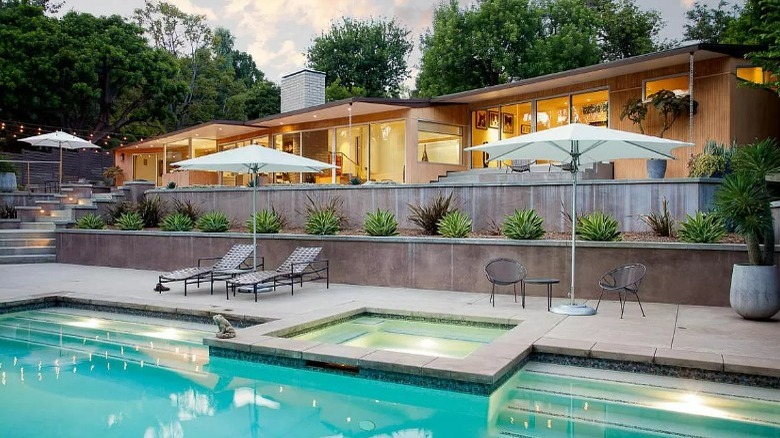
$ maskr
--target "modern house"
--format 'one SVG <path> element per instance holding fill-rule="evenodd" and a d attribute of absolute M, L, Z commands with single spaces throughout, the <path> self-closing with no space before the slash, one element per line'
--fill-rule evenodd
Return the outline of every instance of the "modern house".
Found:
<path fill-rule="evenodd" d="M 687 177 L 687 157 L 701 151 L 708 140 L 742 143 L 769 136 L 780 136 L 780 97 L 773 91 L 748 86 L 766 80 L 767 73 L 749 63 L 743 55 L 757 48 L 748 46 L 695 44 L 673 49 L 519 81 L 427 99 L 353 98 L 326 103 L 301 93 L 324 93 L 324 73 L 305 69 L 283 78 L 282 86 L 286 112 L 246 122 L 213 121 L 115 149 L 115 160 L 129 179 L 145 179 L 164 185 L 173 180 L 178 186 L 199 185 L 245 185 L 245 175 L 191 171 L 172 172 L 176 161 L 255 143 L 324 161 L 334 161 L 340 169 L 310 176 L 295 174 L 273 175 L 268 182 L 348 183 L 351 178 L 402 183 L 428 183 L 447 173 L 498 165 L 487 161 L 481 152 L 463 152 L 465 147 L 576 122 L 639 132 L 638 125 L 620 117 L 624 105 L 632 98 L 646 99 L 660 90 L 670 90 L 679 95 L 688 95 L 699 104 L 694 114 L 684 114 L 665 132 L 665 137 L 693 142 L 695 147 L 674 151 L 678 159 L 669 163 L 666 177 Z M 614 163 L 614 179 L 645 179 L 645 166 L 643 160 L 619 160 Z M 645 124 L 647 134 L 657 134 L 662 121 L 651 113 Z"/>

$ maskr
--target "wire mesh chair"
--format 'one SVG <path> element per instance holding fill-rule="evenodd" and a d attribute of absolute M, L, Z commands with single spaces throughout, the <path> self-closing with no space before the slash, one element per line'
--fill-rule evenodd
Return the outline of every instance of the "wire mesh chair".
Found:
<path fill-rule="evenodd" d="M 492 283 L 490 301 L 495 308 L 495 285 L 505 286 L 512 285 L 513 287 L 515 303 L 517 300 L 516 284 L 525 278 L 527 274 L 526 268 L 516 260 L 507 258 L 496 258 L 488 262 L 485 268 L 486 278 Z"/>
<path fill-rule="evenodd" d="M 646 267 L 642 264 L 638 263 L 634 263 L 618 267 L 606 273 L 599 281 L 599 285 L 602 290 L 596 309 L 598 309 L 601 299 L 605 291 L 617 292 L 621 307 L 621 320 L 623 317 L 624 309 L 629 293 L 634 294 L 640 307 L 643 318 L 645 315 L 638 295 L 640 285 L 646 273 Z"/>

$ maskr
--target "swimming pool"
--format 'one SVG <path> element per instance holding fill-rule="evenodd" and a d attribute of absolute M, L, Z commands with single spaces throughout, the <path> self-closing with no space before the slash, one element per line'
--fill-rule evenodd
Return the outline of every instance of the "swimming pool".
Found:
<path fill-rule="evenodd" d="M 477 349 L 489 343 L 509 330 L 511 326 L 495 324 L 462 323 L 404 318 L 392 315 L 364 313 L 334 324 L 328 324 L 320 328 L 316 328 L 301 334 L 295 334 L 289 337 L 296 339 L 317 341 L 327 343 L 439 357 L 464 358 Z"/>
<path fill-rule="evenodd" d="M 175 437 L 484 437 L 549 436 L 780 436 L 780 391 L 765 389 L 531 362 L 488 397 L 357 378 L 347 375 L 208 357 L 199 337 L 213 336 L 214 328 L 207 325 L 104 314 L 75 309 L 53 308 L 0 315 L 0 423 L 3 433 L 18 437 L 48 436 Z"/>

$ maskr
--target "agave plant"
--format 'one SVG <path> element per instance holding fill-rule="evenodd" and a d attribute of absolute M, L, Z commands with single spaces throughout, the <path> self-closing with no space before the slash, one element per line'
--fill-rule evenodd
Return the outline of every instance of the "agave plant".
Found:
<path fill-rule="evenodd" d="M 450 238 L 463 238 L 467 237 L 472 227 L 472 220 L 468 215 L 458 210 L 456 210 L 446 214 L 439 222 L 437 232 L 441 235 Z"/>
<path fill-rule="evenodd" d="M 254 216 L 249 218 L 246 223 L 246 226 L 249 232 L 264 233 L 279 233 L 283 227 L 283 222 L 279 215 L 272 209 L 264 209 L 254 214 Z"/>
<path fill-rule="evenodd" d="M 367 234 L 373 236 L 393 236 L 398 235 L 397 229 L 398 225 L 397 221 L 393 213 L 387 210 L 376 209 L 378 211 L 367 213 L 364 225 L 364 229 Z"/>
<path fill-rule="evenodd" d="M 694 216 L 686 215 L 686 220 L 682 222 L 678 234 L 681 241 L 693 243 L 714 243 L 719 241 L 726 233 L 725 227 L 721 218 L 715 214 L 707 214 L 697 211 Z"/>
<path fill-rule="evenodd" d="M 204 214 L 199 217 L 196 223 L 196 227 L 202 231 L 207 232 L 224 232 L 228 230 L 230 226 L 230 222 L 225 213 L 218 211 L 212 211 Z"/>
<path fill-rule="evenodd" d="M 582 240 L 591 241 L 617 241 L 621 240 L 618 221 L 608 215 L 600 211 L 596 211 L 592 213 L 579 218 L 576 230 Z"/>
<path fill-rule="evenodd" d="M 304 226 L 305 231 L 307 234 L 318 235 L 332 235 L 337 234 L 340 229 L 340 219 L 332 210 L 321 210 L 313 212 L 308 216 Z"/>
<path fill-rule="evenodd" d="M 76 223 L 76 228 L 81 229 L 103 229 L 106 227 L 106 223 L 100 215 L 92 213 L 90 213 L 78 219 Z"/>
<path fill-rule="evenodd" d="M 543 220 L 534 209 L 526 209 L 521 211 L 515 210 L 513 214 L 507 217 L 502 228 L 503 234 L 510 239 L 529 240 L 533 240 L 541 238 L 544 234 L 543 224 Z"/>
<path fill-rule="evenodd" d="M 164 231 L 191 231 L 194 225 L 192 219 L 187 215 L 183 213 L 171 213 L 163 218 L 161 225 L 161 229 Z"/>
<path fill-rule="evenodd" d="M 139 230 L 143 229 L 144 225 L 143 219 L 139 213 L 135 212 L 126 212 L 119 217 L 115 222 L 115 226 L 121 230 Z"/>

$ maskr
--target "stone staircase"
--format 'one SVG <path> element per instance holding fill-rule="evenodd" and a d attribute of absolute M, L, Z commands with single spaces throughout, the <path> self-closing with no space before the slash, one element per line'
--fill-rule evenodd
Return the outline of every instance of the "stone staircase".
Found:
<path fill-rule="evenodd" d="M 0 230 L 0 264 L 39 263 L 51 263 L 56 261 L 56 247 L 55 224 L 44 222 L 22 222 L 19 229 L 7 230 Z"/>
<path fill-rule="evenodd" d="M 0 264 L 33 263 L 50 263 L 56 261 L 56 229 L 73 227 L 78 219 L 89 213 L 105 213 L 108 206 L 126 197 L 125 189 L 109 193 L 93 193 L 91 184 L 74 184 L 63 187 L 60 194 L 48 194 L 43 197 L 29 195 L 24 205 L 16 206 L 17 220 L 6 220 L 0 227 Z"/>
<path fill-rule="evenodd" d="M 572 178 L 571 173 L 555 166 L 544 164 L 532 164 L 528 172 L 514 172 L 506 167 L 497 168 L 493 167 L 460 171 L 450 171 L 445 176 L 441 176 L 433 183 L 456 184 L 504 183 L 528 183 L 551 182 L 571 182 Z M 607 179 L 613 179 L 613 173 L 612 164 L 598 163 L 591 166 L 586 166 L 579 171 L 578 180 Z"/>

